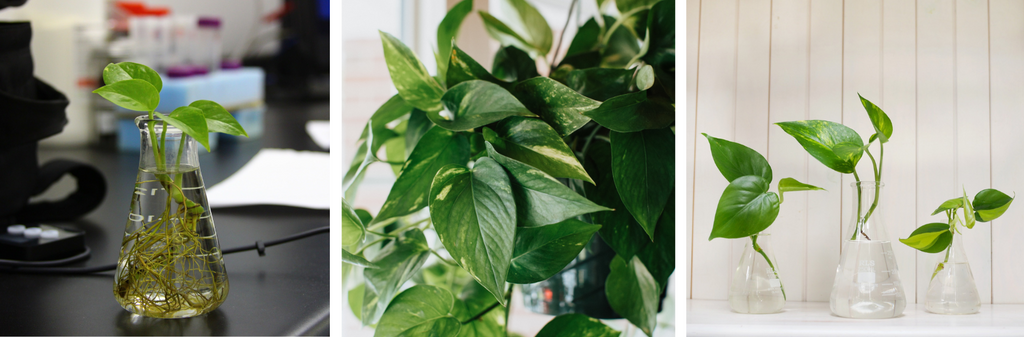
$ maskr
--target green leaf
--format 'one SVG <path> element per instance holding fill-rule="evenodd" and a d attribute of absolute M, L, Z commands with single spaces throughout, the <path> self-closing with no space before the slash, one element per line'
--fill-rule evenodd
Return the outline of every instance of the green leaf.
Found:
<path fill-rule="evenodd" d="M 653 67 L 649 65 L 644 65 L 637 71 L 636 81 L 636 85 L 639 90 L 646 90 L 650 89 L 653 85 L 655 80 L 654 75 Z"/>
<path fill-rule="evenodd" d="M 610 271 L 605 286 L 605 290 L 608 301 L 613 310 L 641 329 L 647 336 L 652 336 L 656 323 L 656 316 L 660 299 L 660 287 L 640 260 L 635 256 L 627 262 L 618 255 L 611 262 Z"/>
<path fill-rule="evenodd" d="M 638 55 L 641 49 L 637 38 L 628 26 L 624 25 L 620 25 L 611 35 L 607 43 L 602 52 L 601 67 L 618 68 L 626 67 L 632 59 Z"/>
<path fill-rule="evenodd" d="M 661 0 L 615 0 L 616 6 L 620 13 L 626 13 L 632 10 L 639 8 L 649 8 Z"/>
<path fill-rule="evenodd" d="M 911 247 L 927 253 L 937 253 L 946 249 L 952 241 L 953 234 L 950 231 L 950 225 L 945 223 L 929 223 L 918 228 L 912 232 L 909 238 L 905 239 L 899 239 L 899 241 Z"/>
<path fill-rule="evenodd" d="M 744 145 L 726 140 L 710 136 L 705 133 L 702 133 L 708 140 L 714 162 L 724 177 L 730 182 L 738 178 L 749 175 L 754 175 L 759 176 L 769 183 L 772 181 L 773 177 L 772 169 L 766 159 L 758 152 Z"/>
<path fill-rule="evenodd" d="M 342 250 L 342 254 L 343 262 L 349 263 L 355 265 L 368 268 L 379 268 L 379 267 L 370 262 L 361 256 L 353 254 L 345 250 Z"/>
<path fill-rule="evenodd" d="M 373 132 L 376 140 L 373 143 L 372 152 L 376 153 L 382 144 L 396 135 L 392 130 L 388 129 L 386 125 L 391 122 L 398 119 L 412 111 L 414 107 L 403 100 L 401 96 L 396 94 L 378 108 L 370 118 L 369 127 L 364 129 L 361 134 L 359 140 L 367 139 L 368 133 Z"/>
<path fill-rule="evenodd" d="M 427 117 L 434 123 L 446 129 L 458 131 L 471 129 L 499 121 L 509 116 L 521 116 L 532 117 L 536 116 L 521 103 L 510 93 L 500 86 L 493 83 L 481 80 L 470 80 L 461 83 L 449 89 L 441 99 L 445 109 L 439 112 L 428 112 Z"/>
<path fill-rule="evenodd" d="M 520 82 L 513 86 L 512 94 L 531 111 L 536 114 L 558 132 L 560 136 L 565 137 L 571 134 L 589 122 L 590 118 L 582 115 L 587 111 L 597 108 L 600 102 L 587 98 L 568 87 L 552 79 L 545 77 L 538 77 Z"/>
<path fill-rule="evenodd" d="M 470 280 L 461 293 L 455 304 L 455 309 L 452 314 L 460 321 L 467 321 L 497 302 L 488 290 L 479 285 L 476 281 Z M 464 324 L 457 337 L 499 337 L 505 335 L 505 307 L 496 307 L 481 317 L 477 319 Z"/>
<path fill-rule="evenodd" d="M 436 112 L 442 109 L 440 100 L 445 90 L 430 76 L 423 65 L 411 50 L 398 39 L 388 33 L 381 31 L 379 32 L 383 44 L 384 54 L 393 83 L 401 96 L 405 101 L 419 109 L 429 112 Z"/>
<path fill-rule="evenodd" d="M 716 238 L 742 238 L 759 233 L 769 227 L 777 217 L 780 205 L 778 195 L 773 192 L 768 192 L 770 183 L 759 176 L 745 176 L 734 180 L 727 186 L 720 199 L 715 215 L 713 228 L 709 240 Z"/>
<path fill-rule="evenodd" d="M 954 210 L 959 208 L 963 206 L 964 198 L 954 198 L 946 201 L 941 204 L 931 215 L 935 215 L 941 212 L 948 210 Z"/>
<path fill-rule="evenodd" d="M 553 33 L 545 18 L 539 12 L 539 11 L 524 0 L 507 0 L 518 15 L 523 27 L 527 30 L 523 32 L 522 36 L 527 43 L 541 56 L 547 55 L 551 48 L 553 41 Z"/>
<path fill-rule="evenodd" d="M 373 337 L 422 336 L 457 336 L 461 327 L 460 322 L 455 318 L 451 314 L 455 302 L 451 293 L 447 289 L 426 285 L 417 285 L 404 291 L 396 297 L 380 320 Z"/>
<path fill-rule="evenodd" d="M 457 133 L 438 127 L 433 127 L 419 140 L 389 193 L 388 197 L 373 223 L 378 223 L 392 218 L 410 214 L 428 205 L 428 198 L 431 184 L 435 175 L 441 167 L 450 164 L 457 164 L 462 165 L 468 162 L 470 154 L 469 147 L 469 141 L 465 135 Z"/>
<path fill-rule="evenodd" d="M 545 325 L 537 335 L 537 337 L 620 337 L 620 331 L 615 330 L 596 319 L 582 314 L 564 314 L 556 317 Z"/>
<path fill-rule="evenodd" d="M 452 164 L 441 168 L 434 177 L 430 192 L 430 215 L 440 240 L 456 262 L 466 270 L 505 306 L 504 288 L 512 254 L 516 222 L 515 204 L 509 180 L 503 168 L 492 159 L 487 157 L 477 160 L 472 170 L 458 164 Z"/>
<path fill-rule="evenodd" d="M 478 63 L 467 54 L 457 47 L 453 45 L 448 59 L 446 80 L 448 88 L 452 88 L 461 83 L 472 80 L 482 80 L 497 84 L 503 88 L 508 88 L 510 84 L 497 79 Z"/>
<path fill-rule="evenodd" d="M 549 278 L 563 269 L 576 257 L 601 226 L 588 224 L 575 219 L 568 219 L 559 223 L 538 227 L 520 227 L 516 229 L 515 244 L 507 280 L 509 283 L 526 284 L 539 282 Z"/>
<path fill-rule="evenodd" d="M 585 112 L 584 115 L 591 118 L 599 124 L 617 132 L 634 132 L 649 129 L 659 129 L 668 127 L 675 122 L 675 111 L 670 102 L 650 95 L 648 91 L 641 91 L 617 96 L 605 101 L 596 109 Z"/>
<path fill-rule="evenodd" d="M 205 118 L 209 132 L 218 132 L 236 136 L 243 136 L 248 137 L 247 133 L 234 117 L 224 108 L 219 104 L 215 102 L 207 100 L 198 100 L 189 104 L 189 106 L 201 110 Z"/>
<path fill-rule="evenodd" d="M 154 115 L 165 121 L 166 123 L 176 127 L 186 134 L 195 139 L 209 151 L 209 132 L 207 128 L 207 123 L 201 110 L 190 107 L 178 107 L 168 117 L 155 111 Z"/>
<path fill-rule="evenodd" d="M 521 36 L 502 21 L 492 16 L 488 13 L 484 11 L 478 11 L 483 21 L 484 26 L 488 34 L 503 46 L 513 46 L 521 50 L 528 50 L 536 53 L 534 47 Z"/>
<path fill-rule="evenodd" d="M 780 203 L 782 203 L 784 199 L 784 192 L 802 191 L 821 190 L 825 190 L 819 187 L 807 184 L 802 183 L 792 178 L 785 178 L 779 181 L 778 187 L 780 199 Z"/>
<path fill-rule="evenodd" d="M 994 189 L 984 189 L 976 194 L 973 204 L 976 214 L 977 221 L 986 222 L 991 221 L 1001 216 L 1008 209 L 1014 198 L 1004 193 Z"/>
<path fill-rule="evenodd" d="M 658 83 L 669 93 L 674 93 L 675 75 L 675 16 L 675 1 L 660 1 L 652 7 L 647 17 L 648 38 L 647 51 L 641 59 L 652 66 Z"/>
<path fill-rule="evenodd" d="M 652 239 L 656 228 L 657 222 L 674 187 L 675 170 L 674 165 L 674 134 L 668 128 L 628 133 L 611 132 L 612 171 L 614 183 L 625 206 Z"/>
<path fill-rule="evenodd" d="M 493 62 L 492 69 L 493 75 L 502 80 L 515 82 L 522 81 L 539 76 L 536 63 L 527 53 L 513 46 L 506 46 L 498 51 L 495 55 Z"/>
<path fill-rule="evenodd" d="M 342 216 L 342 246 L 351 246 L 361 243 L 365 234 L 365 229 L 361 220 L 349 205 L 343 201 Z"/>
<path fill-rule="evenodd" d="M 488 155 L 505 168 L 512 177 L 511 182 L 512 190 L 516 204 L 517 221 L 519 226 L 530 227 L 542 226 L 555 223 L 584 214 L 612 210 L 596 204 L 574 192 L 558 181 L 540 170 L 518 161 L 504 156 L 494 150 L 490 142 L 486 143 Z"/>
<path fill-rule="evenodd" d="M 418 229 L 412 229 L 383 248 L 371 262 L 380 268 L 373 269 L 369 268 L 364 270 L 364 276 L 367 286 L 364 295 L 361 319 L 364 326 L 376 323 L 389 307 L 395 295 L 403 284 L 414 276 L 430 255 L 429 249 L 424 234 Z"/>
<path fill-rule="evenodd" d="M 147 66 L 141 64 L 130 62 L 121 62 L 119 63 L 111 63 L 106 66 L 103 71 L 103 77 L 104 83 L 108 85 L 125 80 L 138 79 L 148 82 L 155 88 L 157 92 L 162 91 L 162 81 L 160 75 L 154 70 Z"/>
<path fill-rule="evenodd" d="M 386 156 L 387 160 L 391 162 L 404 163 L 406 160 L 406 156 L 405 141 L 404 137 L 395 137 L 385 142 L 384 147 L 385 145 Z M 391 167 L 396 177 L 400 174 L 403 164 L 390 164 Z"/>
<path fill-rule="evenodd" d="M 866 99 L 858 93 L 858 96 L 868 115 L 878 136 L 877 136 L 881 143 L 887 143 L 892 135 L 893 129 L 892 123 L 889 117 L 878 106 Z"/>
<path fill-rule="evenodd" d="M 584 184 L 584 190 L 588 199 L 598 204 L 612 208 L 614 211 L 597 212 L 590 215 L 594 222 L 603 225 L 598 234 L 619 256 L 628 259 L 649 245 L 651 241 L 645 231 L 624 206 L 613 181 L 611 151 L 609 143 L 603 140 L 595 139 L 587 150 L 584 162 L 586 170 L 592 174 L 596 184 Z M 664 223 L 664 219 L 659 219 L 659 228 Z M 665 207 L 667 211 L 673 207 Z M 662 231 L 656 229 L 656 234 Z"/>
<path fill-rule="evenodd" d="M 566 85 L 585 96 L 600 101 L 604 101 L 610 98 L 627 93 L 633 76 L 633 70 L 627 69 L 591 68 L 589 69 L 581 69 L 570 71 L 566 78 Z"/>
<path fill-rule="evenodd" d="M 428 131 L 434 124 L 429 120 L 424 111 L 414 108 L 410 114 L 409 120 L 405 134 L 405 147 L 406 157 L 408 158 L 417 143 Z"/>
<path fill-rule="evenodd" d="M 119 81 L 96 89 L 92 92 L 123 108 L 134 111 L 154 111 L 159 104 L 160 98 L 158 90 L 148 82 L 140 79 L 131 79 Z"/>
<path fill-rule="evenodd" d="M 373 218 L 373 217 L 367 210 L 363 209 L 355 209 L 355 214 L 359 217 L 360 221 L 364 224 L 370 223 L 370 222 Z"/>
<path fill-rule="evenodd" d="M 573 38 L 566 52 L 565 57 L 562 62 L 564 64 L 570 57 L 584 53 L 594 51 L 598 48 L 600 41 L 600 32 L 601 28 L 594 18 L 590 18 L 581 26 L 579 28 L 576 34 Z M 608 16 L 604 16 L 604 21 L 614 21 L 614 18 Z"/>
<path fill-rule="evenodd" d="M 447 58 L 451 53 L 453 45 L 453 40 L 457 38 L 461 24 L 469 13 L 472 11 L 473 0 L 463 0 L 451 8 L 444 17 L 439 25 L 436 33 L 437 37 L 438 55 L 445 57 L 442 62 L 437 63 L 438 74 L 446 74 L 446 70 L 448 66 L 448 62 Z M 448 87 L 453 86 L 449 83 Z"/>
<path fill-rule="evenodd" d="M 805 120 L 803 121 L 783 122 L 777 123 L 784 131 L 794 137 L 804 148 L 811 155 L 827 167 L 841 173 L 853 173 L 857 164 L 863 153 L 863 142 L 859 135 L 852 129 L 841 124 L 822 120 Z"/>
<path fill-rule="evenodd" d="M 675 205 L 674 192 L 668 202 L 660 218 L 653 242 L 642 247 L 636 255 L 648 269 L 648 270 L 664 291 L 668 284 L 668 280 L 675 268 L 675 219 L 674 214 Z"/>
<path fill-rule="evenodd" d="M 376 141 L 377 137 L 376 133 L 371 132 L 367 134 L 367 140 L 359 147 L 348 171 L 343 179 L 343 195 L 344 199 L 351 200 L 355 198 L 358 186 L 362 181 L 365 175 L 366 170 L 369 165 L 376 161 L 375 151 L 368 151 L 368 147 L 372 147 Z M 368 123 L 364 130 L 368 130 L 373 123 L 372 118 Z"/>
<path fill-rule="evenodd" d="M 354 315 L 361 321 L 361 310 L 362 306 L 363 294 L 365 290 L 365 284 L 360 284 L 352 289 L 348 291 L 348 303 L 351 310 Z"/>
<path fill-rule="evenodd" d="M 968 198 L 965 190 L 963 190 L 964 215 L 964 221 L 965 225 L 968 229 L 972 229 L 976 223 L 975 215 L 975 211 Z"/>
<path fill-rule="evenodd" d="M 565 143 L 555 130 L 539 119 L 518 117 L 510 117 L 494 125 L 494 130 L 483 128 L 484 139 L 490 142 L 499 153 L 539 169 L 555 177 L 579 179 L 587 182 L 594 183 L 592 179 L 569 147 Z"/>

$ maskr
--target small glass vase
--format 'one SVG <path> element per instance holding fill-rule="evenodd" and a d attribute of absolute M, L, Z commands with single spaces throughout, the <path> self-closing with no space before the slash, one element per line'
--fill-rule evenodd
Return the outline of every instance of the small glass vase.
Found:
<path fill-rule="evenodd" d="M 729 295 L 730 308 L 737 313 L 752 314 L 764 314 L 781 312 L 786 302 L 785 292 L 778 273 L 778 264 L 773 252 L 769 230 L 765 230 L 757 235 L 751 236 L 750 241 L 746 243 L 739 264 L 734 272 Z"/>
<path fill-rule="evenodd" d="M 852 206 L 854 213 L 842 236 L 843 242 L 840 262 L 837 268 L 830 299 L 830 307 L 833 314 L 847 318 L 888 318 L 900 316 L 905 308 L 906 301 L 891 243 L 884 226 L 878 201 L 881 188 L 885 185 L 880 182 L 866 181 L 851 184 L 854 202 Z"/>
<path fill-rule="evenodd" d="M 181 318 L 202 315 L 215 309 L 225 301 L 228 291 L 228 281 L 216 232 L 205 194 L 206 190 L 200 173 L 196 141 L 178 129 L 159 120 L 151 120 L 141 116 L 135 120 L 141 134 L 141 151 L 140 164 L 118 262 L 113 289 L 116 300 L 125 309 L 135 314 L 158 318 Z"/>
<path fill-rule="evenodd" d="M 954 232 L 952 244 L 946 249 L 945 254 L 935 254 L 937 259 L 927 292 L 925 304 L 926 311 L 939 314 L 973 314 L 979 312 L 981 304 L 980 297 L 966 256 L 963 248 L 961 235 Z"/>

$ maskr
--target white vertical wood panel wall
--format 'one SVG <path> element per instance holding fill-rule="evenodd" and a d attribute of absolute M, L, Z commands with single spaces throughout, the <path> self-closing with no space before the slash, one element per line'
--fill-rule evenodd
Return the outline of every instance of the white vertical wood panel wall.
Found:
<path fill-rule="evenodd" d="M 789 301 L 828 301 L 839 256 L 842 226 L 852 214 L 851 176 L 831 171 L 809 155 L 774 122 L 819 118 L 844 123 L 865 137 L 874 132 L 858 98 L 858 93 L 882 107 L 893 121 L 894 133 L 885 150 L 881 212 L 891 239 L 908 300 L 922 303 L 937 254 L 921 253 L 895 241 L 925 223 L 945 220 L 929 214 L 944 200 L 991 187 L 1007 192 L 1024 191 L 1024 174 L 1020 169 L 1024 152 L 1024 0 L 687 0 L 687 178 L 691 189 L 687 194 L 690 259 L 685 268 L 688 298 L 725 300 L 744 240 L 708 240 L 718 199 L 727 184 L 715 166 L 703 133 L 744 144 L 764 154 L 773 167 L 775 180 L 788 177 L 826 188 L 827 192 L 789 193 L 770 232 Z M 1020 259 L 1020 240 L 1024 239 L 1023 206 L 1012 206 L 1001 219 L 966 230 L 963 243 L 984 303 L 1024 303 L 1024 260 Z M 861 160 L 860 176 L 871 178 L 870 160 Z"/>

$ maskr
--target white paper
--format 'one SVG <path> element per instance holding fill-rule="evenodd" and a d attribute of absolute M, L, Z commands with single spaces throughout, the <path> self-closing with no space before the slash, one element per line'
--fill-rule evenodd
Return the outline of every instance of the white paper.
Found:
<path fill-rule="evenodd" d="M 211 208 L 253 205 L 281 205 L 315 209 L 329 209 L 329 154 L 320 152 L 298 151 L 287 149 L 265 149 L 260 150 L 252 159 L 230 177 L 208 189 L 207 194 Z"/>
<path fill-rule="evenodd" d="M 315 120 L 306 122 L 306 130 L 307 132 L 317 145 L 324 149 L 329 150 L 330 146 L 330 121 Z"/>

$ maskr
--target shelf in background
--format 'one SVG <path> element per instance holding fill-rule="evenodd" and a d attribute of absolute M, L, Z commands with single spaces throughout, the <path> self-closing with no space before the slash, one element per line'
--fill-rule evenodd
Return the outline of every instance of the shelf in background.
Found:
<path fill-rule="evenodd" d="M 1024 304 L 982 304 L 980 313 L 971 315 L 941 315 L 924 312 L 924 304 L 908 304 L 902 316 L 889 319 L 847 319 L 832 315 L 827 302 L 787 302 L 783 312 L 775 314 L 740 314 L 730 311 L 728 301 L 704 300 L 687 300 L 686 336 L 875 336 L 1024 336 Z"/>

